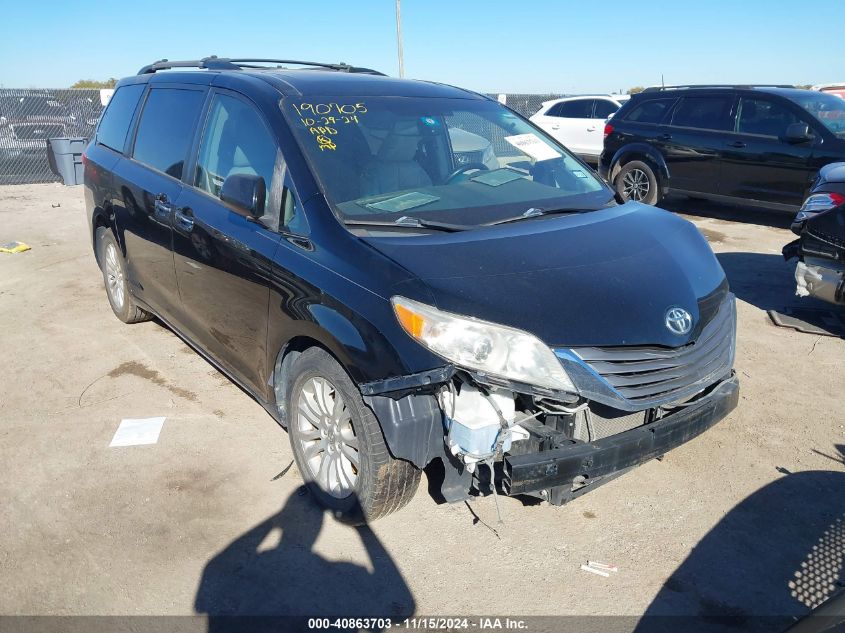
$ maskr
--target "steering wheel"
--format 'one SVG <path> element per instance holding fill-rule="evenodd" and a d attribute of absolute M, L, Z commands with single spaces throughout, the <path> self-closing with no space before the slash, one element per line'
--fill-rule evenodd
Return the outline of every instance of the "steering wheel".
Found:
<path fill-rule="evenodd" d="M 466 172 L 472 170 L 480 170 L 489 171 L 489 168 L 484 164 L 480 162 L 470 162 L 455 169 L 445 180 L 445 184 L 449 184 L 453 179 Z"/>

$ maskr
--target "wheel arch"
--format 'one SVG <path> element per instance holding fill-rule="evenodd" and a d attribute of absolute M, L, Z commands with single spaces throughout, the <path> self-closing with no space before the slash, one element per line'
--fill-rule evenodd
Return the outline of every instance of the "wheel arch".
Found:
<path fill-rule="evenodd" d="M 649 165 L 654 172 L 664 196 L 669 188 L 670 176 L 668 166 L 661 153 L 652 146 L 644 143 L 635 143 L 620 148 L 612 157 L 608 180 L 612 185 L 623 165 L 635 160 L 639 160 Z"/>
<path fill-rule="evenodd" d="M 102 266 L 101 265 L 97 241 L 97 233 L 100 228 L 105 228 L 111 231 L 124 257 L 126 256 L 125 249 L 116 229 L 114 215 L 109 213 L 101 207 L 97 207 L 92 213 L 91 220 L 91 236 L 94 255 L 98 266 Z"/>
<path fill-rule="evenodd" d="M 277 340 L 270 345 L 269 350 L 278 350 L 273 357 L 269 383 L 279 421 L 286 427 L 286 386 L 293 363 L 301 352 L 312 347 L 319 347 L 331 355 L 356 385 L 382 376 L 405 373 L 398 356 L 389 352 L 389 347 L 377 330 L 369 331 L 373 326 L 352 315 L 348 317 L 340 312 L 321 304 L 314 304 L 309 311 L 310 320 L 288 321 L 285 325 L 286 335 L 283 340 Z"/>
<path fill-rule="evenodd" d="M 276 418 L 283 427 L 287 428 L 288 424 L 287 413 L 287 386 L 291 373 L 291 367 L 298 357 L 306 350 L 315 347 L 321 348 L 328 353 L 348 372 L 346 365 L 330 347 L 321 340 L 312 335 L 299 334 L 294 336 L 285 342 L 279 350 L 276 356 L 269 382 L 273 393 Z"/>

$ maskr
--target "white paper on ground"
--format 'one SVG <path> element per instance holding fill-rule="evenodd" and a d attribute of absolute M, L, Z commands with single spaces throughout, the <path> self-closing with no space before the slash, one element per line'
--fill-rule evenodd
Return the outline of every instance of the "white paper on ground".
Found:
<path fill-rule="evenodd" d="M 156 418 L 138 419 L 123 419 L 120 424 L 109 446 L 114 447 L 153 444 L 157 443 L 164 422 L 166 417 L 154 417 Z"/>
<path fill-rule="evenodd" d="M 538 161 L 542 161 L 560 157 L 562 155 L 533 133 L 527 133 L 512 136 L 504 137 L 504 140 L 531 157 Z"/>

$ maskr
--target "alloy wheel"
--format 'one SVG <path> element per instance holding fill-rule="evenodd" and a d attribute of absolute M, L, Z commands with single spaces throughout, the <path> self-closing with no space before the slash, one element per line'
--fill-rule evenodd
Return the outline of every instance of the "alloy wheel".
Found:
<path fill-rule="evenodd" d="M 105 262 L 107 289 L 113 303 L 118 310 L 122 310 L 125 299 L 125 290 L 123 270 L 119 263 L 117 250 L 113 243 L 109 243 L 106 248 Z"/>
<path fill-rule="evenodd" d="M 626 173 L 623 177 L 622 182 L 622 194 L 627 200 L 641 201 L 648 197 L 650 186 L 649 179 L 645 172 L 639 169 L 635 168 Z"/>
<path fill-rule="evenodd" d="M 339 391 L 330 381 L 322 377 L 316 376 L 307 380 L 301 387 L 296 400 L 296 435 L 302 456 L 316 483 L 326 492 L 336 498 L 345 498 L 354 491 L 360 467 L 360 455 L 359 442 L 352 427 L 351 414 Z"/>

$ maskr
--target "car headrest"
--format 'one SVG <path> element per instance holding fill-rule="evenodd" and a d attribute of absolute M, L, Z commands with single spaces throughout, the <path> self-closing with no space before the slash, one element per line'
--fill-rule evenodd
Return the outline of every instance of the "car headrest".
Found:
<path fill-rule="evenodd" d="M 393 125 L 393 128 L 384 140 L 379 149 L 377 155 L 378 159 L 382 161 L 409 161 L 413 160 L 418 150 L 419 143 L 422 138 L 415 121 L 400 121 Z"/>

